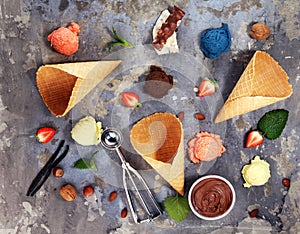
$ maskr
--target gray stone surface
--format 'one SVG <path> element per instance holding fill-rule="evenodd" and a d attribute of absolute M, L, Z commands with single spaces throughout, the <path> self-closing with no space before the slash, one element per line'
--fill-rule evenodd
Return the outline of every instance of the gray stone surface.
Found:
<path fill-rule="evenodd" d="M 300 233 L 299 186 L 299 138 L 300 134 L 299 95 L 300 84 L 299 63 L 300 46 L 299 14 L 300 6 L 297 0 L 281 1 L 277 0 L 183 1 L 157 1 L 125 0 L 121 1 L 93 0 L 72 1 L 66 0 L 2 0 L 0 6 L 0 91 L 0 150 L 1 154 L 0 175 L 1 180 L 0 195 L 0 233 L 180 233 Z M 151 43 L 151 35 L 153 24 L 162 10 L 175 4 L 187 12 L 177 33 L 181 56 L 183 54 L 192 60 L 184 60 L 183 64 L 192 61 L 197 67 L 199 63 L 220 81 L 220 90 L 215 96 L 215 106 L 217 110 L 229 94 L 255 50 L 264 50 L 274 57 L 288 73 L 294 92 L 289 99 L 227 121 L 220 125 L 212 124 L 214 110 L 209 109 L 210 103 L 204 101 L 202 107 L 189 103 L 185 107 L 192 105 L 191 112 L 200 109 L 211 115 L 206 123 L 191 130 L 187 130 L 187 135 L 204 129 L 216 133 L 220 130 L 227 152 L 206 168 L 202 165 L 194 165 L 185 157 L 186 176 L 186 192 L 195 179 L 204 174 L 219 174 L 229 179 L 233 184 L 237 192 L 237 203 L 232 212 L 224 219 L 212 222 L 198 220 L 191 212 L 187 219 L 180 223 L 176 223 L 165 214 L 153 223 L 134 225 L 129 215 L 126 219 L 119 219 L 120 210 L 126 205 L 124 192 L 120 183 L 120 168 L 116 156 L 101 149 L 96 161 L 100 169 L 96 174 L 89 170 L 79 171 L 73 168 L 73 164 L 78 158 L 89 156 L 97 147 L 81 148 L 71 139 L 70 132 L 73 124 L 84 114 L 91 113 L 97 118 L 104 121 L 112 120 L 111 111 L 117 111 L 117 95 L 131 86 L 147 68 L 148 61 L 137 59 L 138 68 L 129 62 L 129 68 L 123 67 L 122 76 L 111 81 L 108 85 L 102 83 L 65 117 L 57 118 L 50 113 L 44 104 L 38 92 L 35 80 L 35 73 L 42 64 L 97 60 L 121 55 L 125 56 L 120 47 L 108 51 L 108 43 L 113 40 L 111 30 L 113 24 L 121 35 L 137 47 L 131 51 L 126 49 L 128 60 L 143 46 L 147 47 Z M 278 108 L 286 108 L 290 113 L 288 123 L 281 136 L 277 140 L 267 141 L 257 148 L 245 149 L 243 143 L 246 132 L 254 125 L 265 112 Z M 51 177 L 34 197 L 25 197 L 27 188 L 49 154 L 55 150 L 60 139 L 65 139 L 71 147 L 67 157 L 61 164 L 65 171 L 64 177 L 60 179 Z M 222 23 L 228 23 L 232 36 L 231 50 L 215 60 L 205 59 L 199 48 L 199 35 L 203 30 L 213 27 L 220 27 Z M 67 56 L 60 55 L 51 48 L 46 37 L 51 31 L 74 21 L 81 26 L 79 51 L 75 55 Z M 243 188 L 240 170 L 254 155 L 259 155 L 270 163 L 272 176 L 269 182 L 264 186 L 247 189 Z M 258 42 L 247 35 L 247 26 L 253 21 L 261 21 L 270 26 L 272 35 L 268 40 Z M 40 126 L 54 126 L 58 131 L 51 143 L 42 145 L 29 138 Z M 75 185 L 79 194 L 74 202 L 63 201 L 58 193 L 59 187 L 68 182 Z M 154 175 L 154 182 L 162 187 L 155 190 L 155 195 L 160 203 L 168 195 L 174 194 L 173 190 L 159 178 Z M 94 184 L 96 188 L 97 203 L 94 199 L 87 200 L 81 195 L 83 187 L 88 184 Z M 155 59 L 171 70 L 187 69 L 187 73 L 193 70 L 193 64 L 176 68 L 165 59 L 159 58 Z M 115 189 L 120 193 L 118 199 L 113 203 L 107 202 L 108 194 Z M 187 97 L 192 91 L 179 89 L 176 97 L 180 100 Z M 291 186 L 289 190 L 282 186 L 281 181 L 285 176 L 291 179 Z M 259 217 L 250 219 L 248 211 L 259 207 Z M 195 85 L 203 74 L 187 77 Z M 139 160 L 132 160 L 138 166 L 148 166 Z M 153 182 L 153 171 L 150 170 L 149 183 Z M 96 109 L 92 102 L 97 101 Z M 147 176 L 147 170 L 141 170 Z M 173 110 L 178 111 L 176 107 L 172 106 Z"/>

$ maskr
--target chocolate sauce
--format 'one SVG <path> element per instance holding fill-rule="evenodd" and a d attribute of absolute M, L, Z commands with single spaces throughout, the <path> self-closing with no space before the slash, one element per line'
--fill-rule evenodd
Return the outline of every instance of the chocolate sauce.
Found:
<path fill-rule="evenodd" d="M 228 185 L 223 181 L 219 179 L 215 178 L 209 178 L 201 181 L 193 188 L 191 198 L 194 209 L 201 215 L 208 217 L 214 217 L 219 216 L 226 212 L 230 207 L 232 203 L 233 197 L 232 191 Z"/>

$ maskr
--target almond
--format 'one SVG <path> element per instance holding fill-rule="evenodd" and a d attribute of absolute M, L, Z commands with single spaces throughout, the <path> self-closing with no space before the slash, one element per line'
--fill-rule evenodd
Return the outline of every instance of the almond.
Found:
<path fill-rule="evenodd" d="M 179 112 L 177 115 L 178 118 L 181 122 L 184 118 L 184 112 Z"/>
<path fill-rule="evenodd" d="M 117 196 L 117 192 L 115 191 L 114 191 L 110 193 L 109 200 L 111 202 L 115 200 Z"/>
<path fill-rule="evenodd" d="M 124 210 L 121 211 L 121 218 L 126 218 L 128 212 L 126 207 L 122 209 Z"/>
<path fill-rule="evenodd" d="M 195 113 L 194 116 L 196 119 L 201 120 L 205 120 L 205 117 L 202 113 L 198 112 L 199 113 Z"/>
<path fill-rule="evenodd" d="M 259 210 L 257 209 L 252 210 L 250 213 L 249 211 L 249 215 L 251 218 L 255 218 L 258 214 Z"/>

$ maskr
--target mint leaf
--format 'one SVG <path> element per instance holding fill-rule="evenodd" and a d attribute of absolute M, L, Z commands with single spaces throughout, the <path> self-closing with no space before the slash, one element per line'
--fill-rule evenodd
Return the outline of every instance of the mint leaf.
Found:
<path fill-rule="evenodd" d="M 277 109 L 266 113 L 259 121 L 258 124 L 258 129 L 262 131 L 265 137 L 272 140 L 278 138 L 281 134 L 286 124 L 288 117 L 289 112 L 287 110 L 281 109 Z"/>
<path fill-rule="evenodd" d="M 87 159 L 82 158 L 76 161 L 74 165 L 74 168 L 81 169 L 93 169 L 91 170 L 97 171 L 98 170 L 95 163 L 94 158 L 97 153 L 98 153 L 98 149 L 97 151 L 93 153 L 89 160 Z"/>
<path fill-rule="evenodd" d="M 98 170 L 95 163 L 94 159 L 96 155 L 98 152 L 98 150 L 92 154 L 89 164 L 91 169 L 95 171 L 97 171 Z"/>
<path fill-rule="evenodd" d="M 190 211 L 190 208 L 188 203 L 188 199 L 184 197 L 179 197 L 178 194 L 175 196 L 170 196 L 165 199 L 164 204 L 166 210 L 171 218 L 178 222 L 180 222 L 186 218 Z"/>
<path fill-rule="evenodd" d="M 88 160 L 84 159 L 80 158 L 82 159 L 77 160 L 74 165 L 74 168 L 81 169 L 88 169 L 90 167 L 89 162 Z"/>
<path fill-rule="evenodd" d="M 112 30 L 116 40 L 118 41 L 114 42 L 111 42 L 109 46 L 109 49 L 111 49 L 116 45 L 125 46 L 123 47 L 133 48 L 134 46 L 130 43 L 123 39 L 116 31 L 114 27 L 112 27 Z"/>
<path fill-rule="evenodd" d="M 118 41 L 122 43 L 126 42 L 117 32 L 113 26 L 112 29 L 114 35 L 117 40 Z"/>
<path fill-rule="evenodd" d="M 94 159 L 91 159 L 90 162 L 90 168 L 95 171 L 97 171 L 98 170 L 94 161 Z"/>

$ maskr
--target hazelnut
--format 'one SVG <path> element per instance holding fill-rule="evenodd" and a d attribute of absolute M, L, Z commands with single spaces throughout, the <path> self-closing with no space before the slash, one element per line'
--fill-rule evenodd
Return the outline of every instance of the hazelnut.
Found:
<path fill-rule="evenodd" d="M 109 200 L 111 202 L 115 200 L 117 196 L 117 192 L 115 191 L 114 191 L 110 193 Z"/>
<path fill-rule="evenodd" d="M 69 184 L 67 184 L 63 186 L 60 189 L 60 193 L 61 197 L 67 201 L 71 201 L 75 200 L 76 196 L 77 196 L 77 192 L 75 188 L 71 185 Z"/>
<path fill-rule="evenodd" d="M 93 195 L 94 193 L 94 188 L 91 186 L 86 186 L 83 190 L 83 194 L 85 198 L 87 198 Z"/>
<path fill-rule="evenodd" d="M 121 211 L 121 218 L 126 218 L 127 216 L 127 214 L 128 212 L 126 207 L 122 209 L 124 210 Z"/>
<path fill-rule="evenodd" d="M 287 188 L 291 187 L 290 186 L 290 180 L 288 178 L 285 178 L 283 179 L 282 180 L 283 187 L 284 186 Z"/>
<path fill-rule="evenodd" d="M 63 169 L 59 167 L 55 167 L 54 169 L 53 167 L 53 172 L 52 170 L 53 176 L 57 177 L 61 177 L 65 174 L 64 173 Z"/>
<path fill-rule="evenodd" d="M 174 30 L 177 28 L 177 24 L 173 22 L 170 23 L 170 28 Z"/>
<path fill-rule="evenodd" d="M 170 30 L 168 27 L 165 27 L 163 31 L 164 31 L 165 34 L 168 34 Z"/>
<path fill-rule="evenodd" d="M 252 38 L 258 40 L 263 40 L 267 38 L 268 36 L 269 38 L 270 32 L 270 28 L 266 25 L 262 23 L 258 22 L 260 23 L 254 23 L 256 24 L 252 25 L 251 30 L 249 33 Z"/>

